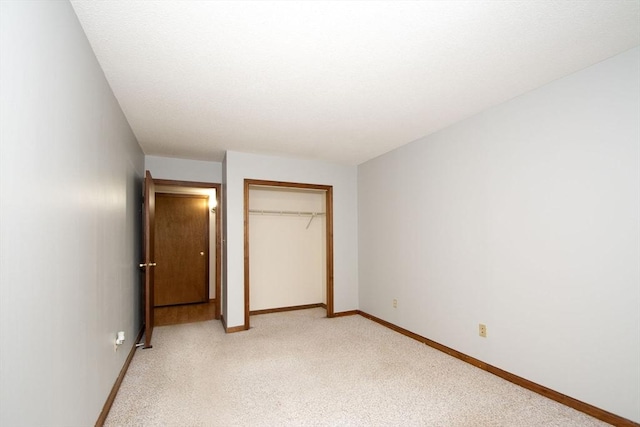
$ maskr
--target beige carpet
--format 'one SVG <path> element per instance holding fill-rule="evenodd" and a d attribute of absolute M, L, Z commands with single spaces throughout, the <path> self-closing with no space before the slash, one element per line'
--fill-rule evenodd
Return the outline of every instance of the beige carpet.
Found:
<path fill-rule="evenodd" d="M 326 319 L 323 308 L 253 316 L 251 331 L 226 335 L 218 321 L 159 327 L 154 330 L 153 348 L 137 351 L 106 422 L 108 426 L 599 426 L 607 424 L 510 383 L 359 316 Z"/>

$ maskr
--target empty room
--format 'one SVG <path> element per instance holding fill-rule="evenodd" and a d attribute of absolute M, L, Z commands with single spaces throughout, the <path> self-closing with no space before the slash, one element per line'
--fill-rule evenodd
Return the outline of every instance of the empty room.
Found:
<path fill-rule="evenodd" d="M 0 426 L 640 426 L 640 0 L 244 1 L 59 1 L 0 1 Z"/>

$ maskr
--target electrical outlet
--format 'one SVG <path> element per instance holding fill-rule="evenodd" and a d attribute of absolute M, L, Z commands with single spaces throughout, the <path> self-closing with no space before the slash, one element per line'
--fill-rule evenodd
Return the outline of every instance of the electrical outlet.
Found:
<path fill-rule="evenodd" d="M 116 338 L 114 344 L 114 351 L 116 351 L 117 352 L 120 345 L 122 345 L 125 341 L 125 333 L 124 331 L 120 331 L 116 334 Z"/>
<path fill-rule="evenodd" d="M 479 324 L 479 336 L 485 338 L 487 337 L 487 329 L 486 325 L 482 324 Z"/>
<path fill-rule="evenodd" d="M 393 308 L 397 308 L 397 299 L 393 299 L 393 303 L 391 304 L 393 304 Z"/>

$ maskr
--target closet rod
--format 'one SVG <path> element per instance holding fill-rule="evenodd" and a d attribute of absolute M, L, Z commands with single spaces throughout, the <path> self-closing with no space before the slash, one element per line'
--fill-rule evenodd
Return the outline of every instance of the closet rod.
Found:
<path fill-rule="evenodd" d="M 278 210 L 262 210 L 250 209 L 248 213 L 257 214 L 271 214 L 286 215 L 309 216 L 321 216 L 326 214 L 323 212 L 296 211 Z"/>

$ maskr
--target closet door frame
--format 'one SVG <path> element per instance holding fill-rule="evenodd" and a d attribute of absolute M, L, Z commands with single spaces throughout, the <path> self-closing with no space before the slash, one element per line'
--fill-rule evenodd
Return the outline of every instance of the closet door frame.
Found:
<path fill-rule="evenodd" d="M 326 213 L 325 217 L 326 225 L 325 235 L 326 243 L 326 307 L 327 317 L 334 317 L 333 284 L 334 280 L 333 271 L 333 187 L 328 185 L 323 185 L 263 180 L 245 179 L 244 182 L 244 304 L 244 329 L 248 330 L 250 326 L 250 274 L 249 251 L 249 194 L 250 186 L 257 186 L 299 189 L 317 190 L 325 192 L 325 197 Z"/>

